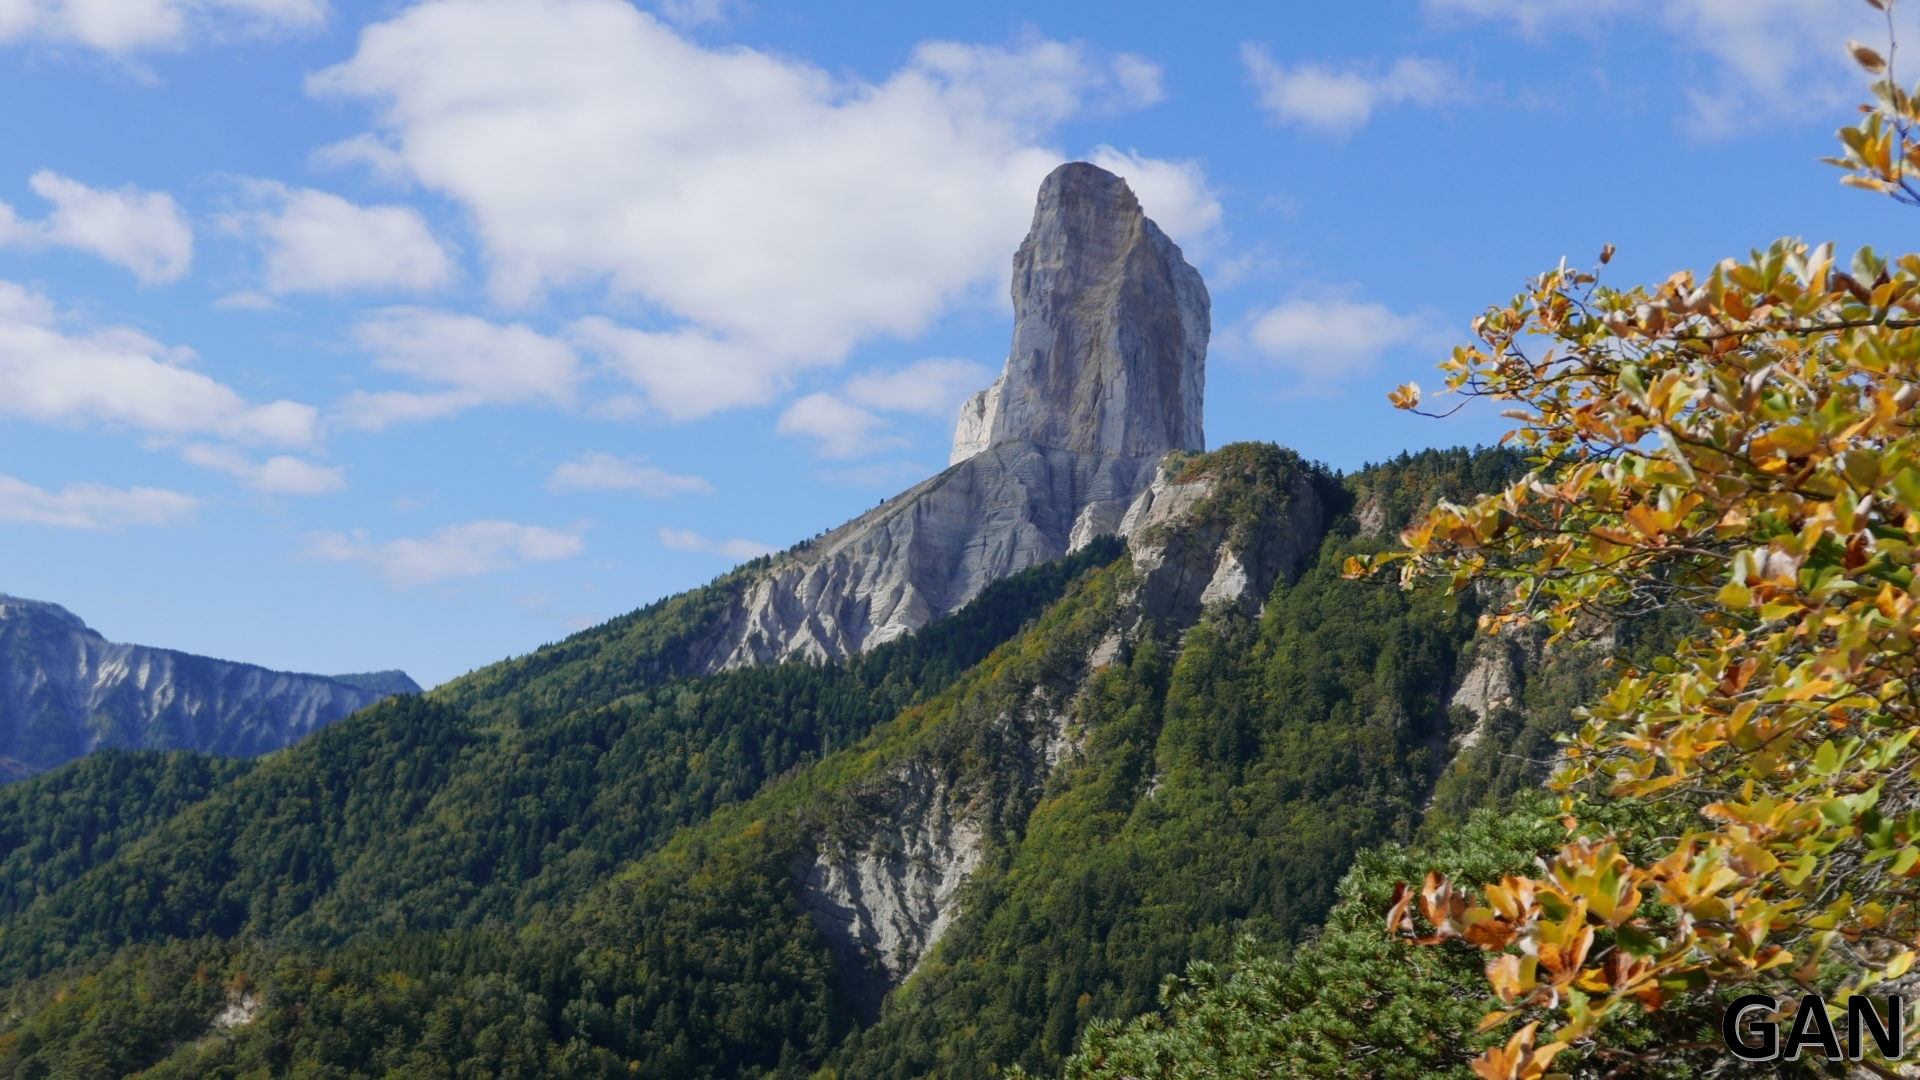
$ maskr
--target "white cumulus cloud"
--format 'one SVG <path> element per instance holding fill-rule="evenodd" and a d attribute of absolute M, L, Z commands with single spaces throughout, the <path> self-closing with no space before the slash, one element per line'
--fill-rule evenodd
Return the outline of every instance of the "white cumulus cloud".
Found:
<path fill-rule="evenodd" d="M 1709 136 L 1764 126 L 1774 120 L 1826 117 L 1865 94 L 1866 78 L 1846 54 L 1844 44 L 1850 37 L 1876 44 L 1887 37 L 1885 15 L 1856 0 L 1436 0 L 1422 0 L 1430 11 L 1508 22 L 1523 33 L 1537 37 L 1565 27 L 1585 30 L 1604 22 L 1633 22 L 1667 31 L 1677 49 L 1707 57 L 1703 76 L 1678 89 L 1692 105 L 1692 126 Z M 1920 32 L 1920 15 L 1895 7 L 1897 36 L 1905 42 Z"/>
<path fill-rule="evenodd" d="M 343 168 L 359 165 L 377 179 L 390 184 L 403 185 L 409 182 L 409 171 L 403 158 L 392 146 L 374 134 L 365 132 L 319 147 L 309 157 L 310 163 L 321 168 Z"/>
<path fill-rule="evenodd" d="M 77 45 L 112 54 L 180 47 L 196 37 L 267 33 L 314 28 L 324 23 L 328 9 L 324 0 L 0 0 L 0 45 L 31 41 Z"/>
<path fill-rule="evenodd" d="M 317 413 L 311 406 L 283 400 L 257 405 L 206 374 L 192 369 L 192 350 L 165 346 L 132 329 L 113 326 L 75 333 L 65 329 L 47 298 L 11 282 L 0 281 L 0 415 L 57 423 L 101 422 L 165 436 L 211 436 L 234 440 L 299 445 L 314 439 Z"/>
<path fill-rule="evenodd" d="M 1427 106 L 1435 105 L 1461 96 L 1457 78 L 1439 63 L 1416 57 L 1401 57 L 1385 68 L 1360 64 L 1332 65 L 1311 62 L 1290 66 L 1277 63 L 1264 46 L 1251 43 L 1242 45 L 1242 60 L 1255 86 L 1261 108 L 1278 121 L 1344 136 L 1364 126 L 1379 107 L 1404 103 Z"/>
<path fill-rule="evenodd" d="M 577 460 L 561 463 L 546 481 L 550 491 L 627 491 L 653 498 L 665 498 L 680 494 L 700 494 L 713 492 L 712 484 L 700 476 L 673 473 L 649 463 L 643 458 L 623 458 L 599 451 L 588 451 Z"/>
<path fill-rule="evenodd" d="M 1396 313 L 1381 303 L 1333 299 L 1295 298 L 1253 313 L 1242 334 L 1252 353 L 1295 374 L 1307 387 L 1322 386 L 1370 371 L 1384 352 L 1397 347 L 1423 344 L 1438 338 L 1434 326 L 1424 317 Z"/>
<path fill-rule="evenodd" d="M 736 561 L 744 561 L 761 556 L 775 553 L 778 549 L 760 542 L 744 539 L 713 540 L 691 530 L 660 527 L 659 534 L 662 545 L 671 550 L 686 552 L 717 555 Z"/>
<path fill-rule="evenodd" d="M 192 261 L 194 234 L 172 196 L 127 186 L 112 190 L 97 189 L 45 169 L 30 176 L 29 187 L 53 206 L 44 218 L 37 220 L 20 219 L 12 207 L 0 202 L 0 245 L 59 246 L 84 251 L 130 270 L 141 281 L 150 284 L 172 282 L 184 277 Z"/>
<path fill-rule="evenodd" d="M 781 434 L 806 436 L 817 440 L 817 451 L 822 457 L 842 459 L 859 457 L 890 448 L 906 445 L 906 440 L 887 434 L 888 422 L 871 412 L 824 392 L 816 392 L 797 399 L 779 417 L 775 430 Z"/>
<path fill-rule="evenodd" d="M 543 400 L 564 405 L 572 402 L 581 373 L 574 348 L 521 324 L 502 325 L 474 316 L 414 307 L 396 307 L 378 311 L 354 328 L 355 343 L 371 354 L 377 367 L 439 388 L 426 391 L 358 391 L 341 402 L 338 412 L 348 424 L 365 429 L 380 429 L 399 422 L 435 419 L 477 406 Z"/>
<path fill-rule="evenodd" d="M 891 371 L 871 371 L 849 379 L 842 388 L 842 394 L 854 403 L 874 409 L 907 412 L 944 417 L 953 415 L 962 400 L 987 387 L 996 374 L 985 365 L 962 359 L 929 358 Z"/>
<path fill-rule="evenodd" d="M 71 485 L 54 493 L 11 476 L 0 474 L 0 521 L 85 530 L 104 530 L 130 526 L 160 526 L 192 519 L 200 502 L 195 497 L 174 491 L 147 487 L 117 488 L 87 483 Z"/>
<path fill-rule="evenodd" d="M 323 466 L 287 455 L 276 455 L 257 462 L 247 455 L 230 447 L 194 442 L 182 449 L 182 456 L 187 462 L 227 473 L 253 489 L 276 494 L 315 495 L 337 492 L 347 487 L 343 471 L 336 467 Z"/>
<path fill-rule="evenodd" d="M 447 283 L 454 275 L 454 263 L 417 210 L 399 205 L 359 206 L 336 195 L 312 189 L 297 189 L 264 180 L 247 183 L 248 198 L 262 206 L 229 216 L 229 227 L 256 238 L 264 250 L 266 290 L 271 293 L 336 292 L 359 289 L 430 290 Z"/>
<path fill-rule="evenodd" d="M 339 153 L 364 159 L 391 152 L 413 181 L 456 202 L 473 217 L 493 291 L 505 303 L 528 302 L 552 287 L 585 284 L 646 302 L 668 319 L 642 331 L 595 319 L 577 330 L 637 383 L 651 405 L 679 418 L 773 400 L 799 369 L 837 363 L 855 343 L 877 336 L 913 337 L 955 304 L 1004 279 L 1009 254 L 1027 226 L 1038 182 L 1062 157 L 1046 140 L 1075 117 L 1141 107 L 1161 97 L 1158 68 L 1142 58 L 1106 55 L 1076 44 L 1032 39 L 1006 49 L 936 41 L 917 47 L 904 67 L 877 83 L 859 81 L 748 47 L 703 48 L 653 16 L 619 0 L 430 0 L 364 30 L 353 58 L 310 79 L 313 93 L 367 101 L 376 112 L 377 133 Z M 1212 200 L 1196 167 L 1185 184 L 1164 186 L 1149 208 L 1164 223 L 1206 220 L 1210 214 L 1169 200 Z"/>
<path fill-rule="evenodd" d="M 626 327 L 598 315 L 576 321 L 569 329 L 568 339 L 596 357 L 607 367 L 643 390 L 648 403 L 674 419 L 695 419 L 724 409 L 769 403 L 778 394 L 791 359 L 782 353 L 748 346 L 698 330 L 646 331 Z"/>
<path fill-rule="evenodd" d="M 351 533 L 325 532 L 313 534 L 302 554 L 310 558 L 363 565 L 378 573 L 394 588 L 404 589 L 507 571 L 528 563 L 558 560 L 576 556 L 586 547 L 577 530 L 558 530 L 500 520 L 481 520 L 446 526 L 424 537 L 375 542 L 362 530 Z"/>

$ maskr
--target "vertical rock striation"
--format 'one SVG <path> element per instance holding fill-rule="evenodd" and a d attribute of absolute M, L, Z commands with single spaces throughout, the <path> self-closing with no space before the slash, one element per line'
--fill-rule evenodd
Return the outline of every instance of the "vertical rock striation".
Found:
<path fill-rule="evenodd" d="M 836 950 L 853 997 L 871 1018 L 887 991 L 901 983 L 959 915 L 959 889 L 980 864 L 986 849 L 984 825 L 925 762 L 912 762 L 881 781 L 869 810 L 881 826 L 855 838 L 822 841 L 811 855 L 794 858 L 790 868 L 801 904 Z"/>
<path fill-rule="evenodd" d="M 1015 324 L 1006 370 L 998 382 L 964 405 L 955 441 L 954 460 L 1009 442 L 1026 441 L 1046 448 L 1107 457 L 1158 456 L 1170 450 L 1203 450 L 1204 363 L 1210 331 L 1210 303 L 1202 278 L 1160 228 L 1142 213 L 1138 200 L 1122 179 L 1086 162 L 1057 168 L 1041 185 L 1033 225 L 1014 257 L 1012 284 Z"/>
<path fill-rule="evenodd" d="M 709 671 L 800 656 L 836 659 L 891 640 L 958 609 L 992 581 L 1074 550 L 1100 535 L 1117 533 L 1128 508 L 1152 482 L 1167 451 L 1205 449 L 1202 423 L 1205 354 L 1211 324 L 1205 284 L 1174 243 L 1145 214 L 1123 179 L 1087 163 L 1071 163 L 1057 168 L 1041 185 L 1032 227 L 1013 260 L 1013 345 L 1002 377 L 962 406 L 950 468 L 821 538 L 778 557 L 765 572 L 742 583 L 724 618 L 696 649 L 696 669 Z"/>
<path fill-rule="evenodd" d="M 53 767 L 104 746 L 132 749 L 185 749 L 248 757 L 281 748 L 315 730 L 394 693 L 419 692 L 419 687 L 399 671 L 334 677 L 288 673 L 168 650 L 110 642 L 61 606 L 0 594 L 0 779 L 13 779 Z"/>

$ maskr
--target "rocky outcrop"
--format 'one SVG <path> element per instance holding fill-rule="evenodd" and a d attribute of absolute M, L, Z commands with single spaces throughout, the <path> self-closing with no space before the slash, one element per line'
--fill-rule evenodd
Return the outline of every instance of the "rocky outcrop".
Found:
<path fill-rule="evenodd" d="M 340 674 L 326 676 L 334 681 L 382 697 L 404 694 L 421 693 L 421 688 L 402 670 L 390 669 L 376 672 Z"/>
<path fill-rule="evenodd" d="M 229 1030 L 252 1022 L 259 1010 L 259 999 L 251 992 L 230 992 L 227 1003 L 213 1019 L 212 1028 L 217 1031 Z"/>
<path fill-rule="evenodd" d="M 880 827 L 861 835 L 824 842 L 810 859 L 798 859 L 792 869 L 799 897 L 815 924 L 841 954 L 855 997 L 873 1006 L 889 988 L 902 982 L 958 915 L 958 890 L 979 864 L 985 850 L 983 826 L 925 764 L 911 763 L 890 778 L 882 805 L 871 808 Z"/>
<path fill-rule="evenodd" d="M 1025 442 L 1002 445 L 942 472 L 820 539 L 778 558 L 767 571 L 746 583 L 712 633 L 696 651 L 698 670 L 712 671 L 799 656 L 830 659 L 847 656 L 908 633 L 963 606 L 990 583 L 1028 567 L 1062 557 L 1087 539 L 1087 521 L 1118 520 L 1137 493 L 1152 480 L 1157 457 L 1118 459 L 1048 450 Z"/>
<path fill-rule="evenodd" d="M 9 759 L 31 771 L 47 769 L 101 747 L 194 750 L 236 756 L 258 755 L 287 745 L 313 731 L 396 692 L 420 691 L 402 672 L 385 672 L 339 678 L 282 672 L 163 649 L 109 642 L 59 605 L 0 595 L 0 759 Z"/>
<path fill-rule="evenodd" d="M 1489 717 L 1498 710 L 1518 707 L 1528 672 L 1537 668 L 1543 660 L 1542 636 L 1537 630 L 1529 628 L 1478 638 L 1474 643 L 1471 661 L 1448 701 L 1449 709 L 1456 707 L 1466 710 L 1473 718 L 1472 725 L 1460 738 L 1456 751 L 1470 750 L 1481 741 Z"/>
<path fill-rule="evenodd" d="M 1174 244 L 1144 214 L 1125 181 L 1090 164 L 1064 164 L 1043 182 L 1031 231 L 1013 260 L 1014 343 L 1002 378 L 967 402 L 956 428 L 951 467 L 825 536 L 776 558 L 766 571 L 743 582 L 723 618 L 694 646 L 692 670 L 707 672 L 799 656 L 831 660 L 864 651 L 957 610 L 994 580 L 1074 551 L 1098 536 L 1122 532 L 1122 520 L 1168 451 L 1203 449 L 1202 404 L 1209 312 L 1205 286 Z"/>
<path fill-rule="evenodd" d="M 1191 625 L 1207 607 L 1222 603 L 1233 604 L 1249 614 L 1257 614 L 1277 581 L 1296 577 L 1325 534 L 1326 512 L 1304 469 L 1291 473 L 1279 505 L 1271 507 L 1260 527 L 1236 529 L 1227 515 L 1198 512 L 1215 493 L 1219 480 L 1203 474 L 1181 483 L 1163 477 L 1141 494 L 1122 519 L 1120 534 L 1128 537 L 1144 615 L 1177 626 Z"/>
<path fill-rule="evenodd" d="M 1359 502 L 1353 511 L 1359 535 L 1369 538 L 1385 538 L 1388 533 L 1386 504 L 1379 492 L 1369 492 Z"/>
<path fill-rule="evenodd" d="M 1005 380 L 1004 374 L 988 388 L 973 395 L 963 403 L 958 417 L 949 464 L 956 465 L 989 449 L 992 444 L 992 431 L 998 421 L 1001 393 Z"/>
<path fill-rule="evenodd" d="M 999 381 L 963 406 L 953 456 L 1023 439 L 1051 449 L 1115 457 L 1136 457 L 1203 448 L 1204 363 L 1210 330 L 1209 298 L 1199 273 L 1185 261 L 1179 248 L 1146 216 L 1124 180 L 1088 163 L 1070 163 L 1055 170 L 1041 185 L 1033 225 L 1014 258 L 1012 285 L 1015 325 L 1006 370 Z"/>

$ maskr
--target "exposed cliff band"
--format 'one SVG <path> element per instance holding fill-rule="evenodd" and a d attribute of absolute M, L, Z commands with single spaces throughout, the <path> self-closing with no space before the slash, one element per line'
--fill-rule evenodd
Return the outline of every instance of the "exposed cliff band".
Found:
<path fill-rule="evenodd" d="M 779 557 L 765 573 L 747 582 L 716 631 L 696 651 L 695 669 L 710 671 L 801 656 L 836 659 L 904 635 L 959 608 L 994 580 L 1067 554 L 1098 535 L 1117 533 L 1128 506 L 1153 482 L 1159 462 L 1172 450 L 1203 450 L 1204 363 L 1211 319 L 1205 285 L 1174 243 L 1147 217 L 1124 180 L 1088 163 L 1058 167 L 1041 185 L 1032 227 L 1013 259 L 1013 342 L 1003 375 L 961 409 L 950 468 L 810 544 Z"/>

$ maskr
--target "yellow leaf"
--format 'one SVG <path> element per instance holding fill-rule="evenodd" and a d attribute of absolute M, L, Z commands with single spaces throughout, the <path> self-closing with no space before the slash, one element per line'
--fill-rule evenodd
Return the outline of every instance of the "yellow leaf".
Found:
<path fill-rule="evenodd" d="M 1795 602 L 1783 600 L 1766 603 L 1761 610 L 1761 619 L 1770 622 L 1786 618 L 1804 610 L 1803 605 Z"/>
<path fill-rule="evenodd" d="M 1487 1014 L 1476 1027 L 1476 1033 L 1484 1033 L 1504 1024 L 1522 1011 L 1518 1009 L 1495 1010 Z"/>
<path fill-rule="evenodd" d="M 1826 694 L 1835 688 L 1833 680 L 1822 678 L 1812 680 L 1788 690 L 1784 699 L 1788 701 L 1804 701 Z"/>
<path fill-rule="evenodd" d="M 1911 950 L 1905 950 L 1892 958 L 1884 967 L 1882 973 L 1885 978 L 1893 979 L 1905 974 L 1911 967 L 1915 959 L 1915 952 Z"/>

